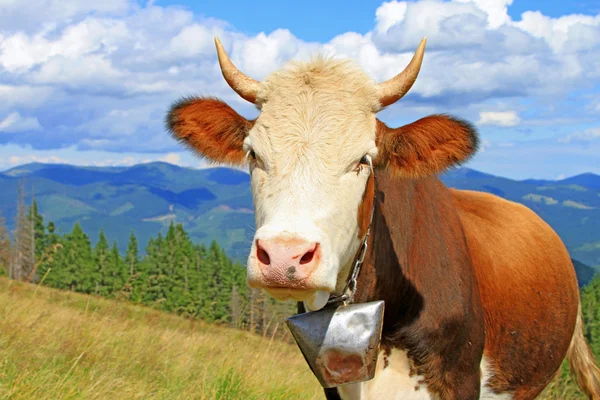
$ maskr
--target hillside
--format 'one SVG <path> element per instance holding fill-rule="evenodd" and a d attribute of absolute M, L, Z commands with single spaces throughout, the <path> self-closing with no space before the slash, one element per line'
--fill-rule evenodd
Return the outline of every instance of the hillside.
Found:
<path fill-rule="evenodd" d="M 60 398 L 107 399 L 195 399 L 246 400 L 324 399 L 323 392 L 296 346 L 245 332 L 207 324 L 197 320 L 190 320 L 132 304 L 11 281 L 0 277 L 0 392 L 4 399 L 31 399 L 52 400 Z M 562 372 L 539 399 L 548 400 L 572 400 L 582 398 L 564 364 Z M 589 302 L 594 300 L 600 280 L 596 280 L 596 289 L 584 291 L 584 306 L 589 313 L 597 308 Z"/>
<path fill-rule="evenodd" d="M 143 399 L 313 399 L 322 398 L 320 387 L 296 346 L 245 332 L 206 324 L 196 320 L 188 320 L 140 306 L 13 282 L 0 277 L 0 392 L 3 399 Z"/>
<path fill-rule="evenodd" d="M 149 237 L 160 232 L 164 234 L 172 219 L 182 223 L 194 241 L 207 243 L 214 239 L 227 250 L 229 255 L 239 260 L 244 260 L 254 229 L 253 207 L 248 173 L 226 168 L 197 170 L 164 163 L 149 163 L 126 167 L 85 167 L 49 164 L 28 164 L 0 173 L 0 209 L 7 218 L 10 226 L 14 225 L 16 191 L 19 178 L 26 177 L 28 189 L 33 187 L 40 210 L 47 220 L 53 220 L 61 232 L 70 231 L 75 221 L 79 220 L 84 230 L 90 233 L 93 243 L 97 238 L 96 232 L 103 227 L 109 239 L 118 241 L 121 250 L 125 249 L 130 229 L 135 231 L 143 249 Z M 447 185 L 455 188 L 486 191 L 523 204 L 531 208 L 555 228 L 567 245 L 573 258 L 589 265 L 600 266 L 600 175 L 585 174 L 558 181 L 529 180 L 517 181 L 486 174 L 466 168 L 460 168 L 447 173 L 441 177 Z"/>
<path fill-rule="evenodd" d="M 165 163 L 150 163 L 131 167 L 113 168 L 81 167 L 66 165 L 29 164 L 17 167 L 0 174 L 0 209 L 7 218 L 9 227 L 13 229 L 16 212 L 16 195 L 19 178 L 25 177 L 28 193 L 33 189 L 37 203 L 46 221 L 54 221 L 59 233 L 70 231 L 76 221 L 80 222 L 84 230 L 90 233 L 92 242 L 96 241 L 99 230 L 103 228 L 110 240 L 116 240 L 121 250 L 125 249 L 130 231 L 135 231 L 143 251 L 149 238 L 160 232 L 165 233 L 171 221 L 181 222 L 194 241 L 207 244 L 214 239 L 234 257 L 240 259 L 244 257 L 254 224 L 253 207 L 248 175 L 243 172 L 225 168 L 198 170 L 183 168 Z"/>
<path fill-rule="evenodd" d="M 530 208 L 534 211 L 555 229 L 567 246 L 573 258 L 586 264 L 594 266 L 600 266 L 600 176 L 592 174 L 584 174 L 557 181 L 546 181 L 534 180 L 516 181 L 483 173 L 466 168 L 461 168 L 449 172 L 442 176 L 443 182 L 450 187 L 488 192 L 512 201 L 518 202 Z"/>

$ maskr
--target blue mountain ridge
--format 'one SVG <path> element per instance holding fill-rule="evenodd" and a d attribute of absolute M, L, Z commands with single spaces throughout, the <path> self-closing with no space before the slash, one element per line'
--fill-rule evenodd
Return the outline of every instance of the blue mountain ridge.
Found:
<path fill-rule="evenodd" d="M 244 261 L 254 232 L 253 206 L 248 174 L 240 170 L 222 167 L 203 169 L 184 168 L 161 161 L 124 167 L 89 167 L 61 164 L 46 164 L 36 163 L 21 165 L 0 173 L 0 210 L 6 218 L 10 229 L 14 228 L 17 186 L 20 179 L 25 178 L 28 202 L 32 191 L 45 219 L 54 221 L 60 232 L 69 232 L 78 220 L 94 244 L 100 229 L 104 229 L 110 241 L 115 240 L 124 251 L 131 230 L 135 231 L 142 250 L 150 237 L 165 232 L 171 221 L 182 223 L 192 239 L 197 242 L 218 241 L 233 258 Z M 488 192 L 526 205 L 538 214 L 556 230 L 567 246 L 573 258 L 589 265 L 600 266 L 600 176 L 588 173 L 556 181 L 542 180 L 529 180 L 517 181 L 465 168 L 449 170 L 440 177 L 448 187 Z"/>

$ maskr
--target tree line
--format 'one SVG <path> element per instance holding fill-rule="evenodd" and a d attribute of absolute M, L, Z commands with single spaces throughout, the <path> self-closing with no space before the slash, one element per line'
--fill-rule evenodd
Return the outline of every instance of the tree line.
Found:
<path fill-rule="evenodd" d="M 75 223 L 70 233 L 59 235 L 52 221 L 45 223 L 34 198 L 28 208 L 25 202 L 24 185 L 21 181 L 17 196 L 16 227 L 11 238 L 0 211 L 0 275 L 7 275 L 11 279 L 41 284 L 60 289 L 130 301 L 193 318 L 199 318 L 209 322 L 227 324 L 234 327 L 267 335 L 289 338 L 289 332 L 281 326 L 284 318 L 295 313 L 295 302 L 276 302 L 261 291 L 247 287 L 244 266 L 231 260 L 214 240 L 209 246 L 193 243 L 181 224 L 171 223 L 166 234 L 150 239 L 141 256 L 135 233 L 131 232 L 125 254 L 121 254 L 115 241 L 111 245 L 104 232 L 100 231 L 96 245 L 92 247 L 90 239 L 79 223 Z M 600 356 L 600 275 L 581 290 L 585 334 L 596 355 Z"/>
<path fill-rule="evenodd" d="M 126 252 L 122 255 L 115 241 L 110 243 L 104 232 L 100 231 L 95 246 L 91 245 L 90 237 L 84 231 L 79 223 L 75 223 L 70 233 L 57 234 L 55 224 L 51 221 L 46 223 L 33 196 L 29 208 L 25 203 L 24 183 L 18 185 L 16 227 L 11 238 L 4 219 L 0 213 L 0 273 L 12 279 L 45 285 L 59 289 L 129 301 L 192 318 L 199 318 L 208 322 L 224 324 L 265 335 L 289 339 L 289 331 L 282 326 L 284 318 L 295 313 L 295 303 L 274 301 L 259 290 L 247 288 L 245 267 L 237 262 L 233 262 L 216 242 L 206 245 L 193 243 L 181 224 L 171 223 L 165 235 L 160 234 L 150 239 L 142 256 L 135 233 L 131 232 Z"/>

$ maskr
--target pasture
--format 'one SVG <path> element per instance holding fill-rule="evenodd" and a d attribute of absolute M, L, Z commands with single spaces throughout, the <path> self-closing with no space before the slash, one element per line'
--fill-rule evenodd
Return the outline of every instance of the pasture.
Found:
<path fill-rule="evenodd" d="M 0 399 L 280 399 L 324 399 L 323 394 L 296 346 L 245 332 L 187 319 L 133 304 L 12 281 L 0 277 Z M 568 374 L 563 373 L 547 390 L 543 399 L 570 400 L 585 398 L 574 387 Z"/>
<path fill-rule="evenodd" d="M 319 399 L 322 394 L 317 383 L 296 346 L 245 332 L 207 324 L 127 303 L 21 283 L 0 278 L 0 399 L 265 399 Z"/>

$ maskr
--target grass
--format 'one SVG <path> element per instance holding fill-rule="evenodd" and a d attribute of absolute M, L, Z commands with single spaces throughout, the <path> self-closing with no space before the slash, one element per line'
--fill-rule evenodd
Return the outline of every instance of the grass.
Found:
<path fill-rule="evenodd" d="M 279 399 L 324 399 L 319 383 L 313 376 L 296 346 L 244 332 L 189 320 L 135 305 L 13 282 L 0 277 L 0 399 Z"/>
<path fill-rule="evenodd" d="M 323 393 L 296 346 L 233 329 L 211 325 L 127 303 L 19 283 L 0 277 L 0 400 L 17 399 L 195 399 L 249 400 L 324 399 Z M 540 398 L 547 400 L 571 400 L 583 398 L 564 367 Z"/>

